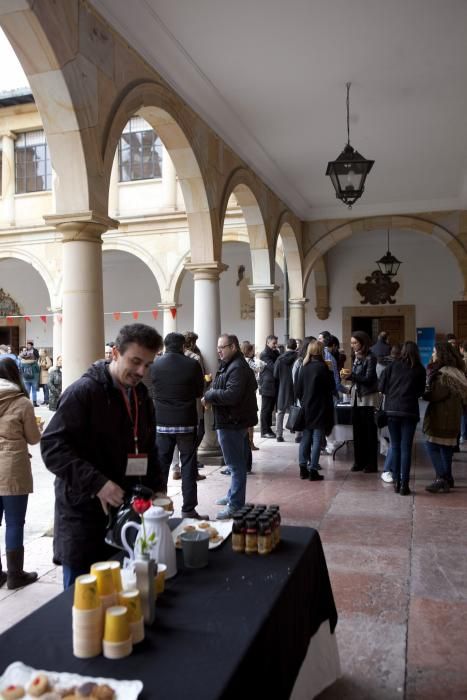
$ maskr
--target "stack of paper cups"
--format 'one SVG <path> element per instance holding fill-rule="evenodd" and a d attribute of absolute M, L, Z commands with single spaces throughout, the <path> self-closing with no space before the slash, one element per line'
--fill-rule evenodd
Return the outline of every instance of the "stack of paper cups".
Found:
<path fill-rule="evenodd" d="M 95 575 L 84 575 L 77 577 L 75 583 L 73 612 L 73 654 L 79 658 L 88 658 L 100 655 L 102 648 L 103 612 L 97 589 L 97 581 Z"/>
<path fill-rule="evenodd" d="M 126 606 L 112 606 L 107 609 L 105 613 L 104 638 L 103 641 L 103 653 L 106 658 L 113 659 L 121 659 L 131 654 L 132 650 L 132 641 L 129 624 L 128 615 L 128 611 Z"/>
<path fill-rule="evenodd" d="M 119 603 L 127 608 L 128 612 L 128 617 L 131 635 L 133 644 L 136 644 L 144 640 L 144 618 L 142 612 L 140 591 L 136 590 L 131 590 L 129 591 L 122 591 L 119 595 Z"/>
<path fill-rule="evenodd" d="M 122 591 L 123 587 L 122 585 L 121 568 L 120 562 L 113 560 L 107 562 L 111 570 L 114 587 L 114 589 L 117 594 L 118 599 L 118 593 Z"/>
<path fill-rule="evenodd" d="M 117 605 L 117 597 L 110 562 L 105 562 L 97 562 L 91 566 L 91 573 L 97 578 L 97 589 L 104 611 L 109 607 Z"/>

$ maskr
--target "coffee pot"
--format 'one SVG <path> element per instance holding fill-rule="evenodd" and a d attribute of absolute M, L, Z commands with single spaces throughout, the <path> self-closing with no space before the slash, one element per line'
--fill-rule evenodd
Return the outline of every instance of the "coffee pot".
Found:
<path fill-rule="evenodd" d="M 166 578 L 171 578 L 177 573 L 175 545 L 168 525 L 169 513 L 161 507 L 153 506 L 144 512 L 144 531 L 143 525 L 131 521 L 126 523 L 121 530 L 121 537 L 122 543 L 131 560 L 143 556 L 143 551 L 141 547 L 142 540 L 146 539 L 150 544 L 146 551 L 149 555 L 149 557 L 159 563 L 163 563 L 167 564 Z M 127 541 L 127 532 L 131 529 L 137 529 L 137 534 L 133 550 Z"/>

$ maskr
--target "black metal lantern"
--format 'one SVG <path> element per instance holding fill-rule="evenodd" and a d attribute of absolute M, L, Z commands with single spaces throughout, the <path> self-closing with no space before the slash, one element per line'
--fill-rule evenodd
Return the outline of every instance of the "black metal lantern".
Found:
<path fill-rule="evenodd" d="M 388 277 L 392 277 L 396 275 L 400 266 L 402 263 L 396 258 L 392 255 L 390 251 L 389 240 L 389 229 L 387 235 L 387 251 L 385 255 L 376 261 L 381 272 Z"/>
<path fill-rule="evenodd" d="M 326 175 L 330 177 L 336 192 L 336 197 L 340 199 L 351 208 L 354 203 L 363 195 L 365 180 L 375 161 L 366 159 L 350 145 L 349 114 L 349 93 L 351 83 L 347 83 L 347 131 L 348 139 L 345 148 L 335 161 L 330 161 L 327 166 Z"/>

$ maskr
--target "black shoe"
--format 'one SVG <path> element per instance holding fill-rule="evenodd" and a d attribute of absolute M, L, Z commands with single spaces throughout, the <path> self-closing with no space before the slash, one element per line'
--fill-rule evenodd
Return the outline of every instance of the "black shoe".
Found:
<path fill-rule="evenodd" d="M 35 407 L 39 407 L 37 401 L 35 401 L 34 403 L 33 401 L 33 406 Z"/>
<path fill-rule="evenodd" d="M 360 466 L 354 463 L 350 470 L 352 472 L 354 472 L 363 471 L 363 467 Z"/>
<path fill-rule="evenodd" d="M 281 436 L 279 436 L 276 438 L 277 442 L 283 443 L 284 442 L 285 442 L 284 438 Z"/>
<path fill-rule="evenodd" d="M 274 432 L 270 431 L 271 432 L 263 433 L 262 432 L 261 437 L 264 438 L 276 438 L 276 434 Z"/>
<path fill-rule="evenodd" d="M 401 495 L 409 495 L 411 494 L 411 490 L 410 489 L 407 481 L 402 481 L 404 482 L 401 482 L 399 493 Z"/>
<path fill-rule="evenodd" d="M 311 469 L 309 473 L 309 480 L 312 481 L 320 481 L 324 479 L 324 476 L 318 473 L 318 471 L 314 469 Z"/>
<path fill-rule="evenodd" d="M 454 480 L 452 476 L 448 476 L 450 477 L 446 477 L 445 479 L 448 484 L 450 488 L 454 488 L 455 484 Z"/>
<path fill-rule="evenodd" d="M 395 479 L 393 482 L 394 493 L 400 493 L 401 486 L 401 482 L 400 479 Z"/>
<path fill-rule="evenodd" d="M 300 469 L 300 478 L 303 479 L 309 479 L 309 471 L 306 465 L 299 465 Z"/>
<path fill-rule="evenodd" d="M 223 475 L 230 476 L 231 474 L 231 470 L 228 468 L 226 468 L 222 470 L 219 472 Z"/>
<path fill-rule="evenodd" d="M 450 487 L 448 482 L 445 479 L 439 478 L 433 481 L 429 486 L 427 486 L 425 490 L 432 493 L 437 493 L 441 492 L 445 493 L 449 492 Z"/>

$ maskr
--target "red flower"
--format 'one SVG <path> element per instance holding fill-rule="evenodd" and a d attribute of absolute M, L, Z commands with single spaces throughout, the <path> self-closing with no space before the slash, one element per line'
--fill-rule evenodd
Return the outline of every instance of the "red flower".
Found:
<path fill-rule="evenodd" d="M 134 498 L 132 504 L 133 510 L 137 513 L 141 515 L 151 507 L 152 503 L 150 499 Z"/>

